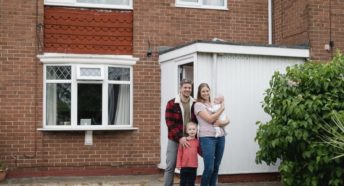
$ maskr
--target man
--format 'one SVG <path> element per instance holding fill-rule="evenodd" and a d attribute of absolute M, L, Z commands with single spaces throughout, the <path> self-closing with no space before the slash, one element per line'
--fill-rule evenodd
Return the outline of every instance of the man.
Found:
<path fill-rule="evenodd" d="M 195 100 L 190 96 L 192 91 L 192 81 L 184 79 L 180 83 L 180 93 L 174 98 L 168 101 L 166 108 L 165 114 L 165 118 L 168 129 L 168 140 L 166 156 L 166 167 L 164 175 L 164 186 L 173 186 L 174 171 L 176 167 L 176 162 L 178 147 L 179 144 L 183 145 L 183 147 L 188 148 L 189 144 L 186 139 L 184 129 L 186 124 L 190 121 L 197 123 L 196 117 L 194 113 L 194 109 L 193 107 L 196 100 Z"/>

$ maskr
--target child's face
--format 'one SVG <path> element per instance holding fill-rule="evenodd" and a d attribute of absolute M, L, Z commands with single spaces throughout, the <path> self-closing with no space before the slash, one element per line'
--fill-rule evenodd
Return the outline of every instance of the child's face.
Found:
<path fill-rule="evenodd" d="M 187 131 L 186 131 L 189 136 L 192 137 L 196 136 L 197 130 L 197 126 L 195 125 L 190 125 L 187 127 Z"/>

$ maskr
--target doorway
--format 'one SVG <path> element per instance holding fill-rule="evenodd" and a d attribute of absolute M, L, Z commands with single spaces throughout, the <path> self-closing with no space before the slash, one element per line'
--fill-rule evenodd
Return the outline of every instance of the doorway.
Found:
<path fill-rule="evenodd" d="M 193 62 L 189 62 L 191 63 L 187 63 L 179 65 L 178 66 L 178 82 L 181 82 L 182 79 L 192 80 L 190 81 L 194 82 L 194 73 Z M 194 83 L 192 83 L 192 91 L 191 96 L 194 97 Z"/>

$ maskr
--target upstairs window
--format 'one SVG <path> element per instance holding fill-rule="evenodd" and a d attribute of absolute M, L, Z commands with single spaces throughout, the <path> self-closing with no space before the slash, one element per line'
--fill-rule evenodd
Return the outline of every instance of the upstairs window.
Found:
<path fill-rule="evenodd" d="M 132 9 L 133 7 L 133 0 L 44 0 L 44 4 L 46 5 L 65 6 L 82 7 L 95 8 L 99 8 L 118 9 Z"/>
<path fill-rule="evenodd" d="M 227 0 L 176 0 L 176 6 L 179 7 L 197 8 L 212 9 L 221 9 L 226 10 L 227 8 Z"/>

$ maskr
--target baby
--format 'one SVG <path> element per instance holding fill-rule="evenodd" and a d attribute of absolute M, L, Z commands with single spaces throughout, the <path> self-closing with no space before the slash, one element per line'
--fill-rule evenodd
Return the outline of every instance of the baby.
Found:
<path fill-rule="evenodd" d="M 211 111 L 213 113 L 219 110 L 217 109 L 220 109 L 221 105 L 224 101 L 224 96 L 220 95 L 218 95 L 218 96 L 214 98 L 214 103 L 211 108 L 208 108 L 210 112 Z M 217 126 L 214 126 L 215 131 L 216 133 L 215 132 L 215 137 L 219 137 L 221 134 L 221 128 Z M 227 117 L 224 112 L 222 112 L 219 118 L 221 121 L 225 121 L 227 118 Z"/>

